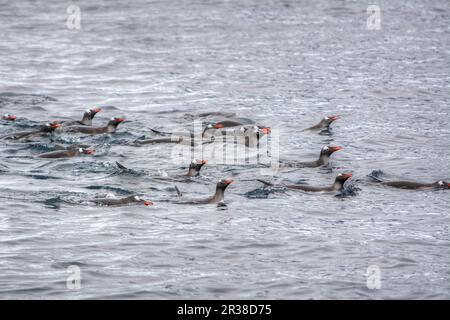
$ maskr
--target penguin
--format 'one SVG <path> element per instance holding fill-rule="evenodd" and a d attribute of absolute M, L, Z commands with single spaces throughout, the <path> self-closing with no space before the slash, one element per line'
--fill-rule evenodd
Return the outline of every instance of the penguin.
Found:
<path fill-rule="evenodd" d="M 223 134 L 225 128 L 231 128 L 240 126 L 244 126 L 241 123 L 233 121 L 221 121 L 223 122 L 211 123 L 207 123 L 203 131 L 202 136 L 204 138 L 210 138 L 214 136 L 221 135 Z"/>
<path fill-rule="evenodd" d="M 305 185 L 285 185 L 285 187 L 290 189 L 301 190 L 309 192 L 338 192 L 343 190 L 345 182 L 353 176 L 351 173 L 343 173 L 345 174 L 340 174 L 336 177 L 334 182 L 331 186 L 323 187 L 316 187 Z M 269 182 L 262 180 L 258 179 L 258 181 L 266 185 L 267 186 L 273 186 L 273 184 Z"/>
<path fill-rule="evenodd" d="M 92 155 L 95 151 L 91 149 L 77 148 L 76 149 L 62 150 L 44 153 L 37 156 L 43 158 L 62 158 L 75 157 L 83 155 Z"/>
<path fill-rule="evenodd" d="M 9 121 L 15 121 L 17 118 L 17 116 L 10 114 L 5 114 L 2 116 L 2 120 Z"/>
<path fill-rule="evenodd" d="M 229 142 L 243 142 L 246 147 L 257 147 L 262 136 L 270 134 L 272 128 L 267 127 L 252 125 L 246 125 L 238 128 L 234 128 L 228 129 L 220 127 L 221 128 L 216 128 L 212 131 L 205 131 L 204 136 L 205 140 L 209 139 L 220 142 L 221 140 Z"/>
<path fill-rule="evenodd" d="M 190 146 L 197 146 L 206 143 L 210 143 L 211 141 L 205 138 L 204 135 L 207 130 L 213 127 L 207 126 L 203 129 L 201 135 L 196 133 L 187 131 L 185 132 L 173 132 L 171 133 L 159 131 L 153 129 L 149 129 L 154 133 L 165 136 L 171 136 L 169 137 L 153 138 L 147 139 L 143 139 L 143 137 L 139 138 L 134 141 L 134 144 L 140 145 L 147 144 L 172 143 L 180 144 Z"/>
<path fill-rule="evenodd" d="M 187 173 L 180 175 L 173 176 L 157 177 L 154 179 L 159 179 L 166 180 L 170 179 L 172 180 L 176 180 L 180 182 L 189 180 L 188 179 L 188 178 L 195 177 L 199 176 L 201 168 L 206 164 L 207 164 L 207 160 L 195 160 L 190 163 L 189 168 Z M 124 171 L 132 171 L 120 163 L 116 161 L 116 164 L 118 168 Z"/>
<path fill-rule="evenodd" d="M 336 146 L 326 146 L 322 148 L 318 159 L 313 161 L 307 162 L 281 162 L 281 166 L 284 167 L 307 168 L 315 168 L 328 165 L 330 161 L 330 156 L 335 152 L 343 149 L 342 147 Z"/>
<path fill-rule="evenodd" d="M 116 131 L 117 126 L 124 121 L 124 118 L 111 118 L 107 125 L 103 127 L 83 126 L 71 126 L 67 128 L 67 132 L 73 132 L 87 134 L 92 134 L 90 135 L 109 133 L 115 133 Z"/>
<path fill-rule="evenodd" d="M 70 121 L 62 122 L 61 124 L 66 127 L 71 126 L 81 126 L 79 125 L 88 126 L 92 126 L 92 121 L 96 114 L 102 111 L 102 109 L 100 108 L 95 108 L 93 109 L 87 109 L 84 113 L 82 119 L 79 121 Z"/>
<path fill-rule="evenodd" d="M 204 112 L 199 114 L 198 117 L 205 117 L 216 116 L 220 116 L 228 118 L 235 117 L 236 115 L 236 113 L 224 112 Z"/>
<path fill-rule="evenodd" d="M 52 123 L 48 123 L 43 126 L 41 126 L 38 130 L 19 132 L 14 133 L 5 135 L 0 137 L 0 139 L 12 139 L 16 140 L 24 138 L 39 136 L 50 133 L 53 133 L 56 129 L 61 127 L 62 126 L 58 123 L 54 122 Z"/>
<path fill-rule="evenodd" d="M 207 164 L 207 160 L 195 160 L 193 161 L 192 161 L 189 167 L 188 171 L 186 175 L 188 177 L 195 177 L 200 175 L 200 171 L 202 167 L 206 164 Z"/>
<path fill-rule="evenodd" d="M 450 189 L 450 183 L 441 180 L 431 183 L 425 183 L 409 181 L 395 181 L 381 182 L 382 185 L 385 185 L 391 187 L 402 189 L 414 190 L 433 189 Z"/>
<path fill-rule="evenodd" d="M 319 123 L 313 126 L 303 130 L 304 131 L 326 131 L 330 129 L 330 125 L 335 121 L 341 118 L 337 115 L 330 115 L 332 116 L 327 116 L 322 119 Z"/>
<path fill-rule="evenodd" d="M 182 204 L 195 204 L 199 205 L 204 204 L 215 204 L 222 203 L 224 200 L 224 193 L 226 189 L 233 181 L 234 180 L 228 179 L 221 179 L 217 184 L 215 194 L 205 199 L 199 199 L 184 201 L 178 201 L 175 203 Z M 177 192 L 180 194 L 178 190 Z"/>
<path fill-rule="evenodd" d="M 216 122 L 208 123 L 206 127 L 206 130 L 210 130 L 228 128 L 239 127 L 244 126 L 255 125 L 255 121 L 251 119 L 247 118 L 231 118 L 233 119 L 228 119 Z M 263 128 L 265 126 L 262 126 L 258 125 L 259 128 Z"/>
<path fill-rule="evenodd" d="M 152 206 L 154 203 L 151 201 L 145 200 L 138 196 L 132 196 L 134 195 L 122 198 L 102 198 L 94 199 L 90 201 L 98 205 L 105 206 L 120 206 L 132 204 L 142 204 L 146 206 Z"/>
<path fill-rule="evenodd" d="M 167 172 L 164 176 L 156 177 L 154 179 L 166 181 L 183 182 L 189 182 L 193 181 L 191 178 L 200 176 L 200 171 L 202 167 L 206 164 L 207 164 L 207 160 L 195 160 L 190 163 L 187 173 L 170 176 L 167 175 Z"/>

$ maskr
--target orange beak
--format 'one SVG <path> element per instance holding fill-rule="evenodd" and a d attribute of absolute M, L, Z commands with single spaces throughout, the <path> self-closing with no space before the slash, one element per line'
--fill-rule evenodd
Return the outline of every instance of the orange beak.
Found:
<path fill-rule="evenodd" d="M 334 152 L 338 151 L 343 150 L 343 147 L 337 146 L 335 147 L 330 147 L 330 149 L 333 153 Z"/>
<path fill-rule="evenodd" d="M 226 185 L 230 185 L 233 181 L 232 179 L 226 179 L 228 180 L 224 180 L 224 182 Z"/>
<path fill-rule="evenodd" d="M 150 201 L 144 201 L 144 205 L 147 206 L 152 206 L 154 203 Z"/>
<path fill-rule="evenodd" d="M 349 173 L 344 174 L 342 175 L 346 180 L 352 178 L 353 176 L 353 174 Z"/>
<path fill-rule="evenodd" d="M 4 119 L 7 120 L 15 121 L 17 118 L 15 115 L 7 115 L 9 116 L 5 116 Z"/>
<path fill-rule="evenodd" d="M 57 128 L 61 127 L 61 124 L 57 123 L 52 123 L 51 126 L 53 128 Z"/>
<path fill-rule="evenodd" d="M 267 135 L 271 133 L 271 128 L 269 127 L 263 127 L 265 128 L 261 128 L 261 132 L 264 134 L 268 134 Z"/>
<path fill-rule="evenodd" d="M 222 124 L 215 124 L 214 127 L 215 129 L 219 129 L 224 127 L 224 125 Z"/>
<path fill-rule="evenodd" d="M 95 108 L 90 111 L 93 111 L 95 113 L 101 112 L 103 110 L 100 108 Z"/>
<path fill-rule="evenodd" d="M 208 161 L 206 160 L 197 160 L 198 165 L 199 164 L 203 164 L 203 165 L 208 163 Z"/>
<path fill-rule="evenodd" d="M 126 119 L 122 118 L 115 118 L 116 121 L 120 123 L 124 121 Z"/>
<path fill-rule="evenodd" d="M 333 121 L 335 121 L 341 118 L 340 117 L 339 115 L 332 115 L 327 117 L 329 118 L 329 119 Z"/>
<path fill-rule="evenodd" d="M 86 150 L 85 149 L 83 153 L 89 155 L 96 153 L 95 152 L 95 150 L 89 149 Z"/>

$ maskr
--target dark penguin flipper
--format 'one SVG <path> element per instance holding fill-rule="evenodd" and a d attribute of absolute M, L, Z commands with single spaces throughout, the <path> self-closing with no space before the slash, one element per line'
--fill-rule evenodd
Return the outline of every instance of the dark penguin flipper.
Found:
<path fill-rule="evenodd" d="M 267 186 L 274 186 L 274 184 L 266 181 L 264 180 L 258 179 L 256 180 L 262 183 Z"/>
<path fill-rule="evenodd" d="M 151 131 L 156 134 L 165 136 L 170 135 L 172 134 L 170 133 L 168 133 L 160 131 L 150 128 Z"/>
<path fill-rule="evenodd" d="M 178 197 L 182 197 L 182 194 L 178 187 L 175 185 L 174 186 L 174 187 L 177 193 Z"/>
<path fill-rule="evenodd" d="M 124 166 L 117 161 L 116 160 L 116 165 L 117 165 L 119 169 L 124 170 L 128 170 L 128 168 Z"/>

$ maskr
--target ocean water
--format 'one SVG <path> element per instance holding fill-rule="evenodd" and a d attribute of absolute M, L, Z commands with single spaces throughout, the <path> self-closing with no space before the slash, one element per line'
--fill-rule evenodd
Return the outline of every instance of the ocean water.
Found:
<path fill-rule="evenodd" d="M 80 29 L 67 27 L 69 2 L 41 1 L 0 2 L 0 112 L 17 114 L 15 124 L 0 120 L 0 135 L 29 129 L 48 121 L 80 118 L 85 108 L 102 107 L 93 124 L 102 125 L 112 116 L 126 117 L 115 134 L 91 137 L 62 133 L 29 142 L 0 140 L 0 299 L 449 299 L 450 287 L 449 191 L 407 191 L 383 187 L 367 177 L 373 170 L 382 170 L 385 178 L 423 181 L 450 180 L 450 135 L 449 118 L 450 76 L 450 3 L 446 1 L 375 2 L 380 8 L 380 30 L 367 29 L 367 3 L 359 1 L 237 1 L 81 1 L 76 2 L 81 12 Z M 314 160 L 324 144 L 344 146 L 327 168 L 283 170 L 267 176 L 256 163 L 235 165 L 210 162 L 202 169 L 202 175 L 189 183 L 159 180 L 160 175 L 184 173 L 189 163 L 178 163 L 173 156 L 174 144 L 136 146 L 131 142 L 142 136 L 153 137 L 150 128 L 168 131 L 192 129 L 196 114 L 211 111 L 232 112 L 273 128 L 279 135 L 279 157 L 286 160 Z M 342 197 L 327 193 L 313 194 L 281 188 L 265 188 L 255 179 L 265 179 L 281 185 L 285 183 L 330 184 L 339 172 L 352 172 L 351 192 Z M 226 207 L 176 204 L 175 184 L 187 198 L 210 196 L 219 178 L 234 178 L 225 195 Z M 96 149 L 95 155 L 61 160 L 38 159 L 36 155 L 54 149 L 54 144 L 88 143 Z M 153 206 L 100 207 L 88 203 L 91 198 L 137 194 L 155 202 Z M 300 131 L 332 113 L 341 115 L 327 135 Z M 71 286 L 73 265 L 81 274 L 80 288 Z M 123 172 L 116 167 L 116 160 L 135 171 Z"/>

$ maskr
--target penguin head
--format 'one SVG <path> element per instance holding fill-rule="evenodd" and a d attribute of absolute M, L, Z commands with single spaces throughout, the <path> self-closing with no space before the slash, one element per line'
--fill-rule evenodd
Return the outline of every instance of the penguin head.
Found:
<path fill-rule="evenodd" d="M 243 126 L 239 128 L 239 130 L 245 133 L 252 134 L 266 134 L 270 132 L 270 128 L 253 125 L 254 126 Z"/>
<path fill-rule="evenodd" d="M 342 174 L 338 174 L 336 178 L 335 182 L 342 184 L 343 184 L 348 180 L 353 177 L 353 174 L 349 173 L 340 173 Z"/>
<path fill-rule="evenodd" d="M 262 136 L 262 135 L 266 135 L 271 133 L 271 129 L 270 127 L 260 126 L 247 126 L 245 127 L 241 127 L 240 130 L 248 135 L 250 134 L 254 134 L 257 135 L 258 138 Z"/>
<path fill-rule="evenodd" d="M 445 181 L 441 180 L 434 183 L 434 184 L 437 188 L 444 189 L 450 189 L 450 183 L 449 183 Z"/>
<path fill-rule="evenodd" d="M 217 184 L 217 188 L 220 189 L 226 190 L 225 189 L 234 181 L 231 179 L 221 179 Z"/>
<path fill-rule="evenodd" d="M 195 160 L 190 163 L 189 170 L 194 170 L 198 172 L 200 171 L 203 165 L 207 164 L 207 160 Z"/>
<path fill-rule="evenodd" d="M 51 122 L 53 123 L 47 123 L 42 127 L 42 131 L 47 132 L 52 132 L 56 129 L 61 127 L 61 124 L 56 122 Z"/>
<path fill-rule="evenodd" d="M 150 206 L 153 205 L 153 202 L 148 200 L 145 200 L 138 196 L 134 196 L 133 199 L 135 202 L 140 203 L 141 203 L 146 206 Z"/>
<path fill-rule="evenodd" d="M 91 149 L 81 148 L 79 148 L 79 152 L 82 154 L 90 155 L 94 154 L 95 150 Z"/>
<path fill-rule="evenodd" d="M 91 118 L 89 119 L 93 119 L 96 114 L 102 111 L 102 109 L 100 108 L 93 108 L 91 109 L 87 109 L 85 112 L 85 116 Z"/>
<path fill-rule="evenodd" d="M 92 108 L 94 109 L 90 109 L 90 112 L 95 115 L 95 114 L 100 112 L 103 110 L 100 108 Z"/>
<path fill-rule="evenodd" d="M 212 123 L 208 123 L 206 124 L 205 124 L 202 134 L 202 138 L 208 130 L 214 129 L 214 124 Z"/>
<path fill-rule="evenodd" d="M 125 119 L 124 118 L 114 117 L 112 118 L 111 118 L 108 124 L 109 125 L 116 127 L 121 123 L 125 121 Z"/>
<path fill-rule="evenodd" d="M 323 118 L 322 122 L 327 126 L 328 126 L 335 121 L 341 118 L 340 117 L 339 115 L 329 115 L 331 116 L 327 116 Z"/>
<path fill-rule="evenodd" d="M 267 135 L 271 133 L 271 128 L 269 127 L 262 127 L 260 126 L 258 127 L 261 133 Z"/>
<path fill-rule="evenodd" d="M 14 115 L 10 114 L 4 114 L 2 118 L 4 120 L 10 121 L 14 121 L 18 118 Z"/>
<path fill-rule="evenodd" d="M 330 156 L 335 152 L 343 149 L 342 147 L 336 146 L 324 146 L 321 151 L 320 156 Z"/>

